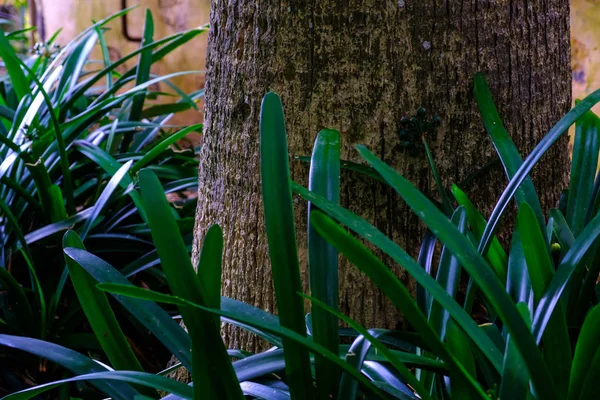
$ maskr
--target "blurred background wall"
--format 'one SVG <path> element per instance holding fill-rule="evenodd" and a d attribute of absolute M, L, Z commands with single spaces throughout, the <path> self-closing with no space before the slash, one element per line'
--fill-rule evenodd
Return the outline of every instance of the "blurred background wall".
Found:
<path fill-rule="evenodd" d="M 600 88 L 600 0 L 571 0 L 571 36 L 573 79 L 573 99 L 582 98 L 596 89 Z M 600 108 L 598 105 L 594 108 L 595 113 L 600 113 Z"/>

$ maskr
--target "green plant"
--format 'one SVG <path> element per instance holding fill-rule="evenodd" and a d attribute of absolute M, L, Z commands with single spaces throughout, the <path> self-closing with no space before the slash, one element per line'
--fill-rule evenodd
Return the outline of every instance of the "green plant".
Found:
<path fill-rule="evenodd" d="M 194 388 L 140 371 L 107 371 L 84 356 L 64 348 L 35 346 L 39 340 L 0 335 L 0 344 L 46 357 L 70 370 L 75 377 L 21 391 L 5 398 L 27 398 L 64 383 L 88 379 L 101 392 L 116 398 L 130 398 L 140 385 L 172 392 L 167 398 L 220 398 L 311 399 L 316 395 L 323 398 L 438 399 L 502 398 L 593 399 L 600 349 L 597 338 L 600 314 L 595 293 L 599 261 L 595 260 L 600 226 L 598 211 L 600 180 L 596 175 L 598 118 L 588 110 L 600 99 L 600 90 L 578 104 L 551 131 L 526 160 L 522 161 L 500 120 L 483 76 L 475 77 L 476 96 L 484 122 L 511 181 L 488 223 L 457 185 L 451 191 L 457 207 L 432 201 L 362 145 L 356 148 L 373 169 L 361 169 L 392 186 L 429 228 L 418 262 L 372 225 L 338 205 L 339 134 L 326 130 L 317 137 L 311 165 L 311 191 L 290 181 L 283 112 L 279 98 L 270 92 L 263 101 L 261 120 L 261 167 L 266 223 L 280 318 L 223 296 L 219 302 L 222 242 L 221 230 L 214 225 L 204 239 L 200 261 L 195 274 L 157 176 L 148 169 L 138 172 L 143 205 L 172 295 L 138 287 L 105 261 L 83 249 L 74 232 L 66 235 L 64 252 L 67 262 L 88 272 L 89 276 L 73 283 L 94 290 L 90 277 L 98 283 L 95 290 L 109 293 L 141 323 L 154 333 L 173 328 L 172 333 L 160 339 L 167 346 L 181 345 L 174 353 L 185 367 L 192 369 Z M 336 310 L 335 250 L 347 258 L 385 293 L 414 329 L 414 333 L 364 328 Z M 578 122 L 566 211 L 552 210 L 547 224 L 528 173 L 547 149 L 573 123 Z M 311 278 L 311 298 L 300 291 L 290 190 L 310 201 L 310 274 L 327 281 L 324 288 Z M 217 315 L 222 321 L 253 332 L 275 346 L 268 352 L 253 354 L 225 348 L 218 334 Z M 421 293 L 415 300 L 396 276 L 361 241 L 341 227 L 340 223 L 402 265 L 418 283 Z M 519 210 L 510 248 L 507 253 L 493 233 L 509 199 L 515 198 Z M 156 303 L 177 305 L 192 333 L 188 335 L 171 323 L 159 330 L 153 320 L 144 318 L 149 307 L 158 319 L 168 315 Z M 477 325 L 469 310 L 477 300 L 487 305 L 489 322 Z M 461 274 L 468 277 L 467 297 L 462 304 L 455 299 Z M 435 239 L 443 243 L 437 269 L 432 264 Z M 303 296 L 312 302 L 312 315 L 304 326 Z M 352 346 L 339 344 L 338 335 L 356 335 Z M 167 342 L 178 334 L 184 343 Z M 338 319 L 351 328 L 338 328 Z M 87 317 L 107 321 L 86 312 Z"/>
<path fill-rule="evenodd" d="M 203 32 L 205 28 L 194 29 L 156 40 L 152 37 L 153 21 L 149 11 L 146 16 L 145 39 L 140 48 L 118 60 L 110 60 L 104 34 L 108 23 L 123 14 L 116 14 L 92 25 L 63 48 L 54 48 L 52 39 L 39 47 L 50 51 L 41 51 L 22 61 L 0 30 L 0 55 L 7 71 L 6 79 L 0 80 L 0 332 L 45 340 L 83 351 L 127 369 L 141 369 L 141 363 L 153 369 L 160 368 L 169 354 L 136 320 L 128 321 L 120 310 L 104 315 L 103 324 L 87 326 L 90 315 L 102 311 L 100 304 L 108 304 L 104 294 L 94 290 L 94 283 L 63 258 L 61 240 L 65 230 L 74 229 L 89 249 L 111 261 L 123 274 L 158 290 L 167 285 L 157 253 L 152 243 L 139 192 L 134 186 L 137 173 L 142 167 L 154 171 L 177 206 L 172 210 L 187 250 L 191 250 L 195 198 L 182 194 L 197 187 L 197 163 L 194 150 L 181 148 L 177 142 L 189 133 L 201 131 L 202 125 L 183 127 L 168 124 L 175 113 L 195 108 L 204 91 L 185 93 L 168 80 L 193 71 L 156 76 L 150 72 L 150 66 Z M 10 381 L 19 381 L 13 354 L 2 353 L 0 373 Z M 141 349 L 130 350 L 126 336 L 133 336 L 140 347 L 159 347 L 155 355 L 146 355 L 140 362 L 132 355 Z M 93 333 L 121 326 L 126 333 L 115 336 L 119 346 Z M 15 362 L 29 373 L 44 369 L 36 358 Z M 78 279 L 87 282 L 87 286 L 75 286 L 75 294 L 70 282 Z M 92 59 L 93 49 L 100 49 L 102 61 Z M 172 94 L 161 91 L 161 86 L 172 87 Z M 174 352 L 181 344 L 176 339 L 170 350 Z"/>

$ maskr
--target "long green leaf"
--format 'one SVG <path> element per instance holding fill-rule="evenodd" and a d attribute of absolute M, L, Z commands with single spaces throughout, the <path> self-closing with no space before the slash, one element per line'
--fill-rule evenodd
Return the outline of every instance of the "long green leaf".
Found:
<path fill-rule="evenodd" d="M 7 228 L 11 227 L 21 247 L 24 251 L 26 256 L 31 260 L 33 260 L 32 255 L 27 242 L 23 233 L 20 225 L 17 218 L 12 212 L 10 208 L 2 198 L 0 198 L 0 213 L 3 214 L 7 221 L 5 224 Z"/>
<path fill-rule="evenodd" d="M 147 328 L 153 335 L 179 359 L 186 368 L 191 369 L 191 355 L 190 351 L 191 343 L 189 336 L 166 312 L 157 305 L 143 301 L 132 299 L 128 297 L 114 295 L 115 299 L 141 324 Z M 96 282 L 104 283 L 110 282 L 122 285 L 133 286 L 124 276 L 103 260 L 83 250 L 75 248 L 65 248 L 64 253 L 90 274 Z"/>
<path fill-rule="evenodd" d="M 20 66 L 19 60 L 2 29 L 0 29 L 0 57 L 2 59 L 18 100 L 19 101 L 25 96 L 31 93 L 29 85 L 29 82 Z"/>
<path fill-rule="evenodd" d="M 73 198 L 73 185 L 66 147 L 60 128 L 56 110 L 49 95 L 48 94 L 46 88 L 26 64 L 21 61 L 19 61 L 23 69 L 29 72 L 31 78 L 38 88 L 38 96 L 41 94 L 48 109 L 51 125 L 54 131 L 56 140 L 56 144 L 59 154 L 59 159 L 63 176 L 63 187 L 66 200 L 66 206 L 67 210 L 70 214 L 74 214 L 75 208 Z M 52 82 L 46 82 L 47 86 Z"/>
<path fill-rule="evenodd" d="M 115 369 L 143 371 L 118 323 L 105 294 L 95 288 L 95 281 L 76 261 L 65 255 L 65 259 L 74 288 L 83 310 L 98 341 Z M 84 249 L 83 243 L 80 237 L 73 231 L 68 231 L 63 238 L 63 248 L 70 247 Z"/>
<path fill-rule="evenodd" d="M 506 341 L 506 348 L 502 374 L 502 379 L 499 390 L 499 398 L 503 399 L 526 400 L 529 394 L 529 376 L 519 352 L 509 334 Z M 517 303 L 517 307 L 528 325 L 531 325 L 531 319 L 528 307 L 526 303 Z"/>
<path fill-rule="evenodd" d="M 41 80 L 44 81 L 48 74 L 52 73 L 58 63 L 62 62 L 64 55 L 65 54 L 70 51 L 72 46 L 79 41 L 82 37 L 86 36 L 89 32 L 103 26 L 117 18 L 125 15 L 132 10 L 138 6 L 133 6 L 121 10 L 99 21 L 90 26 L 80 33 L 60 51 L 58 55 L 55 56 L 53 61 L 48 67 Z M 53 42 L 62 29 L 55 33 L 53 37 L 50 39 L 49 43 Z"/>
<path fill-rule="evenodd" d="M 441 179 L 437 168 L 435 164 L 433 156 L 425 136 L 422 136 L 422 141 L 431 171 L 439 193 L 441 200 L 442 208 L 445 214 L 449 216 L 453 214 L 453 208 L 450 203 L 448 196 Z"/>
<path fill-rule="evenodd" d="M 100 380 L 125 382 L 145 387 L 152 391 L 156 390 L 160 390 L 175 394 L 183 399 L 193 400 L 192 388 L 175 380 L 167 378 L 163 376 L 134 371 L 108 371 L 106 372 L 99 372 L 81 375 L 74 377 L 40 385 L 11 394 L 2 398 L 2 400 L 27 400 L 61 385 L 68 383 L 82 381 L 91 381 Z"/>
<path fill-rule="evenodd" d="M 561 251 L 565 253 L 570 249 L 574 242 L 575 238 L 569 227 L 563 214 L 557 209 L 551 209 L 549 214 L 552 219 L 553 223 L 553 231 L 561 247 Z"/>
<path fill-rule="evenodd" d="M 317 299 L 305 296 L 314 304 L 340 319 L 354 329 L 367 340 L 378 352 L 382 354 L 385 359 L 391 363 L 402 376 L 414 389 L 417 393 L 421 395 L 423 399 L 429 399 L 431 398 L 417 378 L 412 373 L 398 358 L 393 355 L 391 351 L 379 340 L 366 329 L 355 321 L 336 310 L 336 309 Z M 340 397 L 342 398 L 350 398 L 348 397 Z M 340 396 L 342 395 L 340 389 Z"/>
<path fill-rule="evenodd" d="M 366 378 L 340 359 L 338 355 L 333 354 L 326 349 L 305 336 L 295 332 L 260 316 L 244 312 L 239 312 L 237 308 L 231 308 L 230 310 L 220 309 L 212 309 L 189 301 L 182 298 L 132 286 L 125 288 L 119 285 L 109 284 L 104 284 L 101 288 L 124 295 L 142 299 L 143 298 L 153 301 L 160 301 L 172 304 L 176 304 L 193 307 L 211 314 L 218 315 L 227 319 L 236 321 L 285 338 L 291 340 L 314 353 L 319 354 L 335 364 L 340 368 L 350 374 L 362 384 L 366 388 L 370 390 L 381 399 L 385 399 L 369 382 Z"/>
<path fill-rule="evenodd" d="M 323 237 L 334 246 L 360 270 L 368 276 L 384 293 L 387 297 L 405 317 L 431 348 L 433 353 L 440 357 L 450 369 L 454 369 L 458 375 L 464 379 L 481 398 L 486 398 L 485 394 L 474 380 L 440 340 L 439 336 L 434 330 L 416 304 L 407 289 L 391 271 L 361 243 L 344 230 L 331 219 L 321 212 L 316 211 L 311 214 L 311 223 L 319 233 Z"/>
<path fill-rule="evenodd" d="M 535 215 L 528 203 L 522 202 L 518 215 L 518 224 L 522 246 L 527 265 L 535 302 L 539 301 L 552 279 L 554 271 L 549 249 L 546 244 L 544 235 L 536 221 Z M 564 310 L 560 302 L 549 322 L 548 327 L 544 335 L 544 356 L 559 395 L 562 399 L 567 395 L 569 374 L 571 362 L 571 345 Z"/>
<path fill-rule="evenodd" d="M 103 29 L 100 27 L 95 27 L 95 28 L 102 53 L 103 60 L 104 64 L 104 68 L 107 68 L 111 63 L 110 55 L 110 51 L 108 46 L 106 40 Z M 106 85 L 109 90 L 112 86 L 113 80 L 112 73 L 110 72 L 105 75 Z"/>
<path fill-rule="evenodd" d="M 589 250 L 596 242 L 600 234 L 600 213 L 590 221 L 582 231 L 560 263 L 553 278 L 543 296 L 540 300 L 534 314 L 533 323 L 533 332 L 535 337 L 538 342 L 540 341 L 552 315 L 560 300 L 563 292 L 570 281 L 573 274 L 576 270 L 584 267 L 582 261 Z"/>
<path fill-rule="evenodd" d="M 503 192 L 492 212 L 487 225 L 478 249 L 480 253 L 485 253 L 489 245 L 500 220 L 510 201 L 518 189 L 541 158 L 548 150 L 562 135 L 578 119 L 600 101 L 600 88 L 589 95 L 558 121 L 540 142 L 532 151 L 523 163 L 518 169 Z M 536 323 L 534 318 L 534 333 Z"/>
<path fill-rule="evenodd" d="M 573 146 L 571 171 L 570 178 L 566 220 L 574 236 L 577 237 L 584 227 L 591 203 L 591 199 L 598 162 L 598 157 L 600 149 L 600 138 L 598 129 L 600 125 L 600 121 L 594 113 L 590 111 L 585 114 L 577 121 Z"/>
<path fill-rule="evenodd" d="M 144 155 L 140 160 L 135 163 L 131 170 L 131 173 L 134 174 L 142 168 L 146 166 L 167 149 L 172 145 L 190 133 L 196 131 L 201 131 L 203 124 L 197 124 L 185 128 L 171 135 L 159 143 L 146 153 Z"/>
<path fill-rule="evenodd" d="M 502 367 L 501 353 L 497 346 L 478 326 L 457 302 L 418 264 L 398 245 L 370 224 L 354 214 L 340 206 L 330 202 L 293 182 L 292 186 L 293 190 L 305 199 L 315 204 L 322 210 L 379 248 L 399 264 L 420 284 L 429 292 L 432 297 L 441 304 L 469 335 L 469 336 L 498 372 Z"/>
<path fill-rule="evenodd" d="M 64 63 L 64 67 L 62 71 L 62 75 L 55 92 L 55 99 L 59 104 L 66 92 L 74 88 L 83 72 L 83 69 L 86 64 L 87 60 L 95 45 L 98 39 L 98 35 L 95 30 L 91 30 L 83 37 L 74 43 L 75 47 L 71 50 Z"/>
<path fill-rule="evenodd" d="M 108 370 L 93 360 L 74 351 L 58 345 L 48 342 L 31 338 L 0 334 L 0 345 L 20 350 L 49 360 L 67 369 L 75 374 L 85 374 L 99 372 L 105 372 Z M 124 383 L 104 381 L 93 381 L 92 384 L 105 393 L 115 399 L 124 400 L 129 400 L 134 399 L 136 395 L 140 395 L 132 387 Z"/>
<path fill-rule="evenodd" d="M 150 48 L 141 52 L 138 60 L 135 84 L 140 85 L 146 82 L 150 79 L 150 70 L 152 63 L 152 51 Z M 142 111 L 146 96 L 144 91 L 136 95 L 133 99 L 128 120 L 131 121 L 139 121 L 141 116 Z M 150 10 L 146 10 L 145 22 L 141 47 L 152 43 L 154 32 L 154 24 L 152 14 Z M 125 133 L 121 143 L 121 152 L 125 151 L 129 148 L 133 135 L 132 131 Z"/>
<path fill-rule="evenodd" d="M 552 278 L 554 271 L 549 249 L 547 245 L 542 231 L 539 226 L 535 224 L 536 220 L 533 210 L 528 203 L 523 202 L 520 207 L 517 220 L 519 229 L 521 242 L 533 291 L 535 301 L 538 302 L 542 296 Z"/>
<path fill-rule="evenodd" d="M 503 124 L 499 114 L 494 104 L 490 90 L 486 80 L 483 74 L 477 73 L 474 80 L 474 91 L 475 95 L 485 128 L 490 136 L 505 170 L 508 179 L 512 180 L 516 173 L 523 163 L 520 155 L 516 147 L 510 138 Z M 540 226 L 544 226 L 544 219 L 540 202 L 530 177 L 526 177 L 523 182 L 518 188 L 515 195 L 516 200 L 519 205 L 523 202 L 527 202 L 532 208 Z"/>
<path fill-rule="evenodd" d="M 435 253 L 437 240 L 434 234 L 429 230 L 427 230 L 422 241 L 417 261 L 420 266 L 424 269 L 427 274 L 432 275 L 433 273 L 433 258 Z M 427 313 L 429 308 L 430 300 L 429 292 L 419 283 L 416 284 L 416 300 L 419 307 L 423 313 Z"/>
<path fill-rule="evenodd" d="M 80 234 L 82 240 L 85 240 L 95 221 L 99 216 L 102 211 L 107 204 L 114 192 L 129 171 L 134 161 L 130 160 L 119 169 L 111 178 L 104 189 L 93 208 L 90 216 L 86 221 L 85 225 L 84 225 Z"/>
<path fill-rule="evenodd" d="M 64 109 L 70 109 L 73 105 L 75 101 L 79 98 L 97 82 L 104 78 L 107 73 L 110 73 L 131 59 L 140 54 L 149 48 L 160 48 L 153 53 L 152 63 L 156 62 L 166 55 L 206 30 L 207 29 L 194 29 L 184 33 L 178 33 L 151 43 L 138 49 L 116 61 L 109 66 L 100 71 L 94 76 L 79 87 L 63 105 Z M 113 86 L 100 96 L 96 101 L 101 102 L 111 96 L 123 86 L 124 82 L 131 78 L 135 74 L 136 68 L 132 68 L 115 82 Z"/>
<path fill-rule="evenodd" d="M 600 351 L 600 343 L 597 341 L 600 336 L 600 306 L 596 305 L 588 314 L 583 324 L 578 338 L 573 361 L 573 366 L 571 370 L 568 397 L 569 400 L 585 399 L 582 395 L 590 377 L 596 380 L 588 383 L 594 386 L 597 385 L 598 371 L 593 371 L 592 367 L 595 363 L 595 359 L 598 355 Z"/>
<path fill-rule="evenodd" d="M 483 216 L 463 191 L 458 186 L 454 185 L 452 187 L 452 193 L 459 205 L 465 206 L 469 223 L 476 237 L 480 240 L 485 229 L 487 222 Z M 496 236 L 494 236 L 489 249 L 485 255 L 486 258 L 494 269 L 498 277 L 504 282 L 506 279 L 508 259 L 505 251 Z"/>
<path fill-rule="evenodd" d="M 323 302 L 335 310 L 338 306 L 338 255 L 336 249 L 319 236 L 309 222 L 308 231 L 309 282 L 312 297 Z M 335 203 L 339 203 L 340 179 L 340 138 L 339 131 L 324 129 L 319 132 L 315 142 L 310 166 L 309 189 Z M 334 315 L 319 307 L 311 308 L 311 313 L 313 325 L 313 339 L 335 354 L 338 350 L 339 343 L 338 328 L 338 320 Z M 339 372 L 336 367 L 322 358 L 317 356 L 315 360 L 315 370 L 318 398 L 327 400 L 336 397 L 336 391 L 339 378 Z M 309 202 L 308 209 L 308 216 L 315 207 Z"/>
<path fill-rule="evenodd" d="M 110 175 L 114 175 L 122 166 L 120 163 L 107 153 L 95 145 L 82 140 L 74 141 L 74 147 L 85 156 L 97 164 Z M 128 190 L 129 185 L 134 183 L 129 175 L 125 175 L 120 182 L 120 186 L 127 192 L 136 206 L 138 212 L 144 221 L 147 219 L 145 211 L 140 198 L 140 194 L 135 190 Z"/>
<path fill-rule="evenodd" d="M 556 399 L 556 392 L 551 382 L 548 370 L 536 345 L 535 341 L 512 300 L 506 292 L 502 284 L 493 271 L 467 238 L 461 235 L 456 228 L 424 195 L 409 182 L 395 171 L 380 160 L 363 146 L 356 146 L 362 157 L 378 171 L 407 203 L 415 213 L 453 253 L 461 263 L 463 267 L 471 276 L 486 297 L 493 308 L 498 314 L 515 339 L 516 344 L 531 374 L 534 386 L 541 396 L 548 399 Z"/>
<path fill-rule="evenodd" d="M 443 287 L 444 287 L 450 296 L 456 297 L 461 273 L 461 268 L 457 259 L 445 246 L 442 251 L 439 265 L 436 276 L 436 281 Z M 447 327 L 450 320 L 450 314 L 436 301 L 432 301 L 429 307 L 428 314 L 428 320 L 437 334 L 444 340 L 446 336 Z M 460 206 L 455 210 L 451 220 L 456 226 L 461 234 L 466 234 L 466 226 L 467 214 L 464 207 Z"/>
<path fill-rule="evenodd" d="M 286 132 L 282 105 L 278 96 L 271 92 L 264 96 L 261 108 L 260 127 L 260 166 L 262 181 L 262 194 L 266 229 L 278 311 L 282 326 L 292 330 L 301 335 L 305 335 L 303 300 L 297 293 L 302 291 L 302 287 L 297 253 L 294 220 L 294 213 L 291 195 Z M 314 398 L 308 352 L 294 342 L 284 341 L 286 364 L 286 374 L 288 378 L 291 396 L 299 400 Z"/>
<path fill-rule="evenodd" d="M 221 287 L 222 265 L 223 239 L 223 233 L 219 225 L 212 225 L 208 230 L 203 241 L 197 271 L 204 289 L 206 296 L 206 302 L 209 307 L 217 309 L 221 307 Z"/>
<path fill-rule="evenodd" d="M 513 233 L 508 263 L 507 290 L 515 303 L 523 302 L 529 305 L 530 299 L 533 303 L 531 283 L 529 278 L 529 274 L 527 270 L 527 265 L 522 244 L 520 237 L 520 232 L 517 225 Z"/>
<path fill-rule="evenodd" d="M 112 293 L 114 295 L 121 295 L 142 300 L 185 306 L 194 304 L 187 301 L 179 297 L 146 290 L 142 290 L 132 285 L 115 284 L 106 282 L 97 285 L 98 289 Z M 233 312 L 237 315 L 241 315 L 246 318 L 255 319 L 259 319 L 269 324 L 279 326 L 279 322 L 278 318 L 264 311 L 239 301 L 225 297 L 221 297 L 220 302 L 220 307 L 226 312 Z M 266 333 L 256 329 L 251 326 L 228 318 L 222 317 L 222 322 L 236 326 L 256 335 L 277 347 L 283 347 L 281 339 L 276 336 Z"/>
<path fill-rule="evenodd" d="M 162 187 L 155 174 L 145 169 L 139 172 L 139 177 L 142 200 L 148 219 L 148 223 L 152 231 L 152 238 L 154 242 L 170 287 L 174 294 L 199 304 L 207 305 L 207 295 L 191 264 L 186 247 L 181 237 Z M 205 312 L 181 306 L 180 311 L 192 339 L 192 376 L 194 380 L 194 394 L 195 398 L 218 399 L 222 398 L 243 399 L 239 385 L 220 335 L 219 327 L 212 318 L 208 318 Z"/>
<path fill-rule="evenodd" d="M 446 338 L 449 349 L 457 358 L 471 376 L 476 376 L 476 370 L 475 361 L 471 347 L 469 338 L 467 336 L 454 321 L 450 320 L 448 324 L 447 329 L 447 334 Z M 458 399 L 471 399 L 477 396 L 472 387 L 463 377 L 454 370 L 450 370 L 451 387 L 450 387 L 453 398 Z"/>

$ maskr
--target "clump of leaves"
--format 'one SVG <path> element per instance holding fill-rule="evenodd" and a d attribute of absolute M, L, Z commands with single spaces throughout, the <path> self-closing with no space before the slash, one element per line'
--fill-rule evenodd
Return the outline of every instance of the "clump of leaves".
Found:
<path fill-rule="evenodd" d="M 122 274 L 157 289 L 166 285 L 165 277 L 158 267 L 160 261 L 152 242 L 140 195 L 134 185 L 141 167 L 155 172 L 163 185 L 163 195 L 168 194 L 177 205 L 173 212 L 187 249 L 191 247 L 195 200 L 184 193 L 197 187 L 197 163 L 193 149 L 182 149 L 177 142 L 191 132 L 201 132 L 201 125 L 185 127 L 168 124 L 174 113 L 197 108 L 196 104 L 204 92 L 198 91 L 187 94 L 170 82 L 170 78 L 198 71 L 179 72 L 164 76 L 155 76 L 149 71 L 152 65 L 205 31 L 204 27 L 157 39 L 153 38 L 153 16 L 147 12 L 143 43 L 140 48 L 118 60 L 110 60 L 104 33 L 107 25 L 129 9 L 91 25 L 63 48 L 54 47 L 55 37 L 36 47 L 37 51 L 26 60 L 16 54 L 4 33 L 0 30 L 0 54 L 7 73 L 0 83 L 0 332 L 47 340 L 91 353 L 106 361 L 119 352 L 109 352 L 105 347 L 106 340 L 91 333 L 106 328 L 87 324 L 85 316 L 96 301 L 107 304 L 103 297 L 75 287 L 80 302 L 74 300 L 75 294 L 69 282 L 77 274 L 63 258 L 61 240 L 65 230 L 74 229 L 88 248 L 114 262 Z M 157 347 L 158 341 L 138 332 L 146 332 L 137 322 L 122 322 L 130 333 L 140 336 L 139 346 Z M 146 356 L 141 362 L 156 369 L 167 355 L 163 352 L 160 357 Z M 128 368 L 139 367 L 132 359 L 131 350 L 121 354 L 131 362 L 116 363 Z M 23 377 L 9 368 L 7 381 L 20 381 Z M 31 359 L 27 374 L 40 369 L 37 360 Z M 103 57 L 100 62 L 92 58 L 93 49 L 99 49 Z M 118 324 L 113 317 L 104 322 L 113 327 Z M 170 92 L 160 91 L 161 87 L 171 88 Z M 14 354 L 3 355 L 5 359 L 14 358 Z M 127 343 L 121 335 L 120 344 Z"/>
<path fill-rule="evenodd" d="M 275 94 L 267 94 L 263 102 L 261 121 L 261 167 L 265 216 L 279 317 L 219 295 L 223 238 L 218 226 L 211 227 L 204 239 L 200 260 L 195 273 L 162 186 L 154 172 L 146 168 L 139 173 L 142 204 L 172 295 L 137 287 L 104 260 L 85 250 L 75 233 L 65 235 L 64 253 L 70 269 L 82 272 L 74 284 L 103 300 L 89 299 L 93 307 L 106 309 L 101 315 L 85 311 L 90 324 L 107 324 L 112 313 L 101 292 L 107 292 L 168 347 L 186 368 L 192 368 L 193 387 L 131 368 L 114 372 L 67 348 L 40 346 L 40 341 L 0 334 L 0 343 L 55 361 L 76 376 L 24 390 L 5 398 L 30 398 L 58 385 L 85 380 L 112 398 L 131 398 L 142 393 L 139 385 L 171 392 L 166 398 L 214 399 L 311 399 L 315 398 L 444 399 L 534 398 L 551 399 L 593 398 L 597 376 L 599 310 L 596 292 L 598 272 L 597 247 L 600 225 L 598 210 L 598 130 L 600 120 L 588 110 L 600 100 L 600 91 L 594 92 L 559 121 L 524 162 L 503 127 L 484 78 L 478 74 L 474 85 L 483 120 L 510 180 L 488 222 L 456 185 L 451 192 L 454 198 L 437 205 L 362 145 L 356 148 L 384 182 L 390 184 L 429 228 L 418 262 L 375 227 L 337 204 L 339 193 L 339 135 L 334 131 L 321 131 L 312 156 L 310 190 L 290 181 L 285 126 L 281 103 Z M 337 251 L 343 255 L 378 286 L 416 330 L 415 334 L 365 328 L 337 311 Z M 566 211 L 552 210 L 547 221 L 543 215 L 529 172 L 555 141 L 576 121 L 577 130 Z M 295 237 L 291 190 L 310 202 L 311 239 L 309 246 L 311 296 L 302 295 Z M 261 336 L 275 347 L 257 355 L 226 349 L 219 335 L 218 318 Z M 340 223 L 381 250 L 413 276 L 421 289 L 415 300 L 390 269 Z M 511 199 L 516 199 L 519 210 L 510 248 L 506 252 L 493 233 Z M 187 335 L 156 303 L 176 304 L 191 332 Z M 471 317 L 471 308 L 478 298 L 488 307 L 490 321 L 480 325 Z M 470 280 L 465 302 L 457 301 L 457 284 L 462 274 Z M 431 264 L 435 240 L 443 244 L 437 270 Z M 110 329 L 105 349 L 117 345 L 118 324 Z M 339 343 L 339 334 L 358 335 L 351 347 Z M 304 318 L 303 298 L 311 299 L 312 318 Z M 339 319 L 350 325 L 351 331 L 339 329 Z"/>

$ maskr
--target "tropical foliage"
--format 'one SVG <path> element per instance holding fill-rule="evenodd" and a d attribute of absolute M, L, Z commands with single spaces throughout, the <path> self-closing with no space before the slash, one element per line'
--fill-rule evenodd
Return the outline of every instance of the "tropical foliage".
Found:
<path fill-rule="evenodd" d="M 157 398 L 167 391 L 166 399 L 357 399 L 587 399 L 595 396 L 600 357 L 598 293 L 600 216 L 600 177 L 597 173 L 600 119 L 588 110 L 600 100 L 600 90 L 591 94 L 561 119 L 524 161 L 503 126 L 483 75 L 475 76 L 475 95 L 485 126 L 510 181 L 487 221 L 460 187 L 439 188 L 438 201 L 433 201 L 362 145 L 355 148 L 368 166 L 351 167 L 392 187 L 428 228 L 417 261 L 378 229 L 338 204 L 340 167 L 340 133 L 325 129 L 317 135 L 311 161 L 309 188 L 291 182 L 282 101 L 272 92 L 263 98 L 260 126 L 261 167 L 263 202 L 278 316 L 221 295 L 223 232 L 215 224 L 202 239 L 199 263 L 193 266 L 189 258 L 190 208 L 170 203 L 164 193 L 192 186 L 194 157 L 169 149 L 176 139 L 197 127 L 186 128 L 165 139 L 153 141 L 159 131 L 167 128 L 162 117 L 142 105 L 152 93 L 148 65 L 165 47 L 172 48 L 199 32 L 195 31 L 153 43 L 150 16 L 137 67 L 118 76 L 110 65 L 89 77 L 80 66 L 92 42 L 102 39 L 100 22 L 81 36 L 52 62 L 36 61 L 30 67 L 3 53 L 13 84 L 5 84 L 2 147 L 5 162 L 1 164 L 4 266 L 0 271 L 4 292 L 0 344 L 7 357 L 32 356 L 21 363 L 50 360 L 58 379 L 9 394 L 5 399 L 28 399 L 54 389 L 52 398 Z M 345 257 L 381 289 L 415 331 L 407 332 L 365 328 L 337 311 L 337 256 Z M 562 206 L 544 215 L 530 173 L 542 156 L 573 123 L 576 127 L 571 175 Z M 137 329 L 136 338 L 149 331 L 180 363 L 161 373 L 149 370 L 124 328 L 130 324 Z M 309 295 L 302 293 L 292 198 L 294 193 L 309 202 Z M 226 347 L 219 334 L 221 322 L 247 330 L 271 344 L 271 350 L 255 354 Z M 95 351 L 64 341 L 52 325 L 81 326 L 70 313 L 86 319 L 96 343 Z M 378 249 L 403 267 L 418 284 L 415 298 L 369 247 Z M 512 200 L 519 207 L 509 246 L 495 236 L 499 222 Z M 163 376 L 179 366 L 192 370 L 193 386 Z M 65 314 L 60 305 L 69 279 L 79 302 Z M 39 241 L 51 241 L 68 227 L 60 246 L 32 247 Z M 484 324 L 472 317 L 474 304 L 482 304 L 486 311 Z M 153 274 L 155 285 L 135 280 L 142 269 Z M 107 79 L 101 92 L 89 95 L 98 75 Z M 194 98 L 184 94 L 173 110 L 192 106 Z M 179 326 L 169 312 L 176 305 L 188 331 Z M 60 276 L 55 292 L 46 292 L 51 276 Z M 127 81 L 135 81 L 135 88 L 119 92 Z M 428 157 L 433 175 L 440 182 L 432 157 Z M 142 257 L 123 267 L 124 257 Z M 467 284 L 464 296 L 458 296 L 461 280 Z M 350 346 L 340 337 L 352 337 Z M 435 258 L 436 242 L 442 250 Z M 168 290 L 156 282 L 167 281 Z M 312 309 L 303 309 L 307 298 Z"/>

